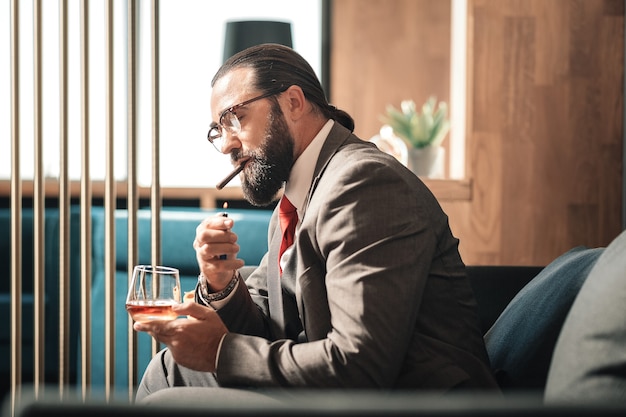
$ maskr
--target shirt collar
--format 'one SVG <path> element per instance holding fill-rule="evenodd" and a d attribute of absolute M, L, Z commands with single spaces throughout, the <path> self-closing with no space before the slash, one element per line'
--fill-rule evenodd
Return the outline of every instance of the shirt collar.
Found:
<path fill-rule="evenodd" d="M 332 119 L 325 124 L 312 141 L 294 163 L 289 179 L 286 184 L 284 193 L 292 204 L 296 207 L 299 217 L 302 218 L 302 210 L 305 203 L 306 197 L 312 182 L 315 168 L 322 147 L 334 123 Z"/>

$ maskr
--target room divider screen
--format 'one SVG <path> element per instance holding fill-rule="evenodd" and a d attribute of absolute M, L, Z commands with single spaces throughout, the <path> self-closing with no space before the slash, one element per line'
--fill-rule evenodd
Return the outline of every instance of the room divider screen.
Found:
<path fill-rule="evenodd" d="M 80 25 L 80 68 L 69 68 L 68 40 L 70 35 L 68 13 L 74 16 L 76 3 L 59 0 L 59 15 L 42 13 L 43 0 L 33 0 L 33 113 L 35 167 L 33 181 L 34 278 L 33 295 L 34 332 L 33 337 L 33 389 L 36 395 L 44 390 L 44 353 L 46 349 L 45 304 L 45 251 L 51 248 L 44 247 L 45 199 L 44 180 L 43 154 L 42 74 L 48 69 L 42 62 L 42 26 L 50 21 L 59 27 L 59 106 L 60 172 L 58 177 L 59 227 L 59 335 L 58 386 L 60 396 L 69 395 L 69 296 L 70 258 L 77 255 L 70 252 L 70 195 L 68 125 L 69 73 L 80 73 L 81 163 L 80 204 L 80 392 L 84 398 L 90 397 L 91 339 L 91 238 L 92 184 L 90 168 L 90 79 L 93 73 L 89 60 L 91 53 L 104 53 L 105 117 L 106 165 L 104 200 L 105 224 L 105 344 L 105 394 L 108 399 L 112 395 L 115 366 L 114 311 L 115 233 L 128 233 L 128 276 L 138 259 L 137 214 L 138 207 L 137 164 L 137 85 L 138 1 L 130 0 L 125 1 L 127 52 L 126 74 L 127 92 L 127 190 L 128 230 L 115 231 L 116 188 L 114 172 L 113 110 L 114 82 L 113 61 L 114 54 L 113 31 L 114 23 L 113 0 L 104 0 L 104 48 L 92 52 L 89 45 L 90 27 L 89 0 L 80 0 L 78 10 Z M 22 104 L 21 56 L 24 44 L 20 38 L 23 17 L 19 14 L 22 3 L 18 0 L 10 0 L 11 152 L 11 233 L 11 291 L 10 298 L 11 406 L 19 398 L 23 375 L 22 326 L 23 297 L 22 266 L 23 175 L 20 168 L 21 150 L 23 139 L 20 127 L 20 108 Z M 159 0 L 151 0 L 151 52 L 152 182 L 150 187 L 151 221 L 151 256 L 153 264 L 160 264 L 161 232 L 160 227 L 161 195 L 159 175 Z M 136 356 L 136 335 L 129 326 L 128 366 L 129 400 L 137 383 Z M 153 354 L 159 346 L 153 340 Z"/>

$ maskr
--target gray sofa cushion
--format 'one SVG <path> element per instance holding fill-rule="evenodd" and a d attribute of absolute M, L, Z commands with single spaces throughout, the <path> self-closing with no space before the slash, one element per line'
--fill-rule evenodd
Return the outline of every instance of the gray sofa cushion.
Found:
<path fill-rule="evenodd" d="M 626 404 L 626 231 L 624 231 L 608 246 L 588 276 L 566 319 L 556 345 L 546 385 L 545 397 L 547 402 L 572 401 L 598 401 Z"/>

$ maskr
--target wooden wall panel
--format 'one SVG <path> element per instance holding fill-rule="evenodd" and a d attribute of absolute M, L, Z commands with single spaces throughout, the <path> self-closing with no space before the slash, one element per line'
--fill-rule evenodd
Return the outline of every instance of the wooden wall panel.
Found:
<path fill-rule="evenodd" d="M 353 116 L 356 122 L 355 133 L 366 140 L 378 133 L 381 126 L 380 115 L 384 113 L 388 103 L 398 107 L 403 99 L 413 99 L 419 106 L 431 95 L 436 95 L 441 100 L 449 102 L 450 54 L 450 3 L 446 1 L 416 0 L 333 0 L 331 31 L 331 85 L 330 100 Z"/>
<path fill-rule="evenodd" d="M 461 240 L 461 254 L 467 264 L 501 264 L 544 265 L 574 246 L 605 246 L 621 231 L 624 49 L 624 0 L 468 0 L 469 19 L 467 173 L 472 182 L 471 200 L 443 201 L 453 231 Z M 331 97 L 336 105 L 349 111 L 356 119 L 357 133 L 368 139 L 379 127 L 378 117 L 386 103 L 400 101 L 409 91 L 419 101 L 418 93 L 428 85 L 448 97 L 450 92 L 436 83 L 447 83 L 449 71 L 441 78 L 443 61 L 414 51 L 424 47 L 422 35 L 432 40 L 430 23 L 442 31 L 442 20 L 419 17 L 431 12 L 441 17 L 444 1 L 413 1 L 333 0 L 332 12 Z M 416 23 L 420 18 L 420 29 L 410 28 L 410 19 Z M 408 68 L 420 68 L 407 75 Z"/>
<path fill-rule="evenodd" d="M 472 86 L 473 128 L 468 137 L 470 149 L 478 148 L 485 133 L 496 136 L 502 150 L 489 156 L 503 160 L 500 182 L 489 181 L 483 188 L 489 190 L 489 198 L 501 200 L 500 224 L 491 239 L 502 242 L 498 263 L 544 264 L 575 245 L 604 246 L 620 232 L 621 199 L 621 156 L 622 142 L 624 18 L 623 0 L 533 0 L 517 1 L 477 0 L 472 2 L 474 61 Z M 474 167 L 486 162 L 479 156 L 468 162 Z M 479 202 L 473 200 L 470 206 L 473 217 Z M 469 230 L 470 236 L 477 230 Z"/>

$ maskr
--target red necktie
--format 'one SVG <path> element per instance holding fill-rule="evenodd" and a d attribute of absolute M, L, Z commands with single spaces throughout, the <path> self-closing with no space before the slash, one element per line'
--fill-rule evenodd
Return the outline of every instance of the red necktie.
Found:
<path fill-rule="evenodd" d="M 286 196 L 283 196 L 280 203 L 279 210 L 279 217 L 282 234 L 282 239 L 279 252 L 279 257 L 278 259 L 280 271 L 282 275 L 282 268 L 280 268 L 280 260 L 285 250 L 293 244 L 296 227 L 298 221 L 298 217 L 296 209 Z"/>

